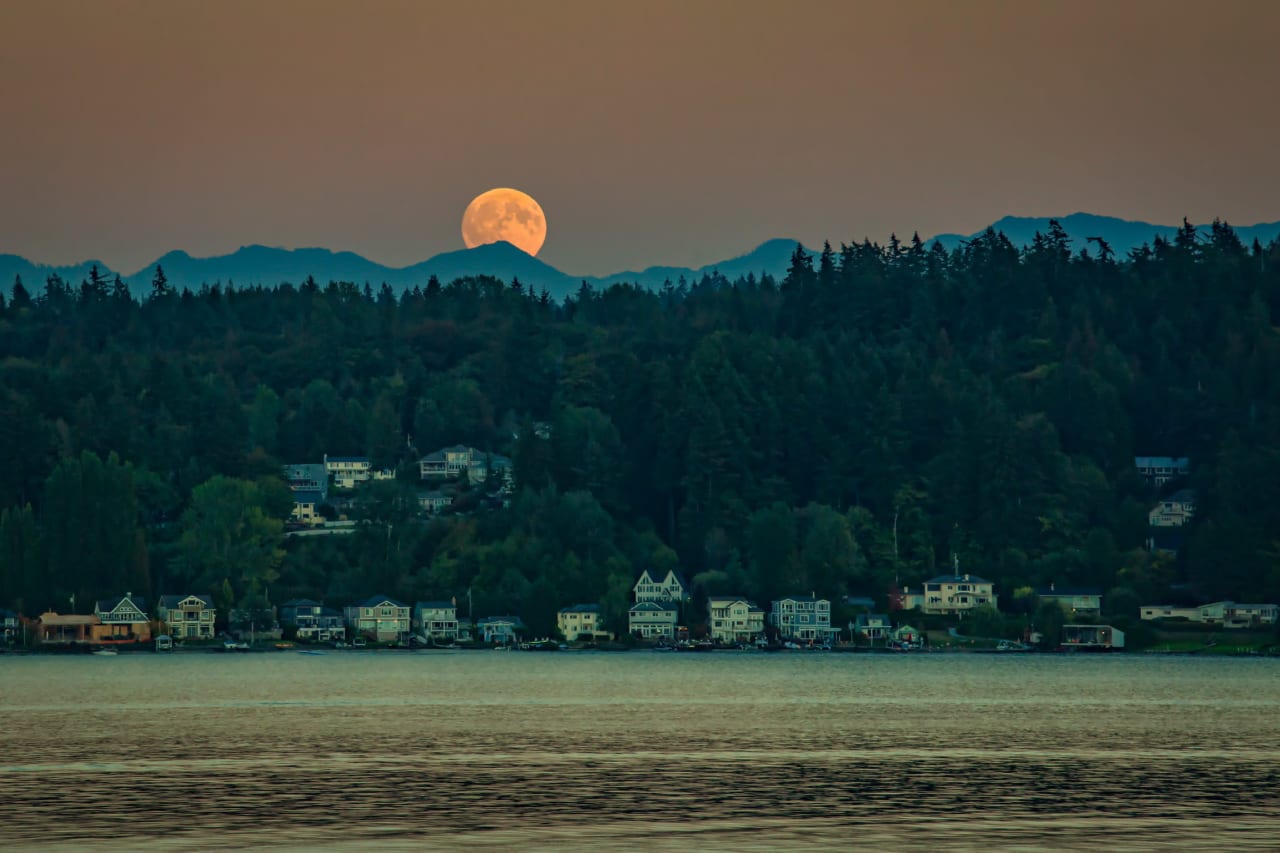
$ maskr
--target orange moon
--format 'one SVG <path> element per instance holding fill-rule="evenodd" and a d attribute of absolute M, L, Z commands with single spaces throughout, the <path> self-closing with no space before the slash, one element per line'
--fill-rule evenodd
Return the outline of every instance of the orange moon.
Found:
<path fill-rule="evenodd" d="M 495 188 L 482 193 L 470 202 L 463 216 L 461 228 L 463 240 L 468 249 L 499 241 L 507 241 L 532 256 L 536 255 L 544 243 L 546 235 L 546 217 L 540 205 L 529 195 L 511 188 Z"/>

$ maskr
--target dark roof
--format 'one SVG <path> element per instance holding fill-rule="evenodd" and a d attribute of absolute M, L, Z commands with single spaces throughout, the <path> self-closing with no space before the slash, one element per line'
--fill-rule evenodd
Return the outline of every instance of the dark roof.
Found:
<path fill-rule="evenodd" d="M 169 609 L 175 607 L 181 602 L 186 599 L 194 597 L 199 599 L 208 607 L 212 608 L 214 604 L 213 600 L 210 596 L 201 594 L 182 594 L 180 595 L 169 595 L 161 596 L 158 602 L 159 606 Z"/>
<path fill-rule="evenodd" d="M 361 456 L 326 456 L 326 463 L 331 462 L 362 462 L 366 463 L 370 462 L 369 457 Z"/>
<path fill-rule="evenodd" d="M 435 601 L 420 601 L 415 604 L 415 609 L 441 609 L 456 608 L 456 605 L 451 601 L 433 600 Z"/>
<path fill-rule="evenodd" d="M 0 619 L 18 619 L 18 614 L 13 611 L 5 609 L 0 609 Z"/>
<path fill-rule="evenodd" d="M 647 600 L 636 603 L 630 607 L 629 612 L 647 611 L 675 612 L 677 609 L 675 605 L 652 600 Z"/>
<path fill-rule="evenodd" d="M 321 602 L 304 598 L 292 599 L 282 604 L 281 607 L 317 606 L 321 606 Z"/>
<path fill-rule="evenodd" d="M 571 606 L 563 608 L 558 612 L 562 613 L 600 613 L 600 606 L 597 604 L 576 604 Z"/>
<path fill-rule="evenodd" d="M 375 607 L 381 605 L 384 601 L 396 607 L 405 607 L 408 606 L 388 596 L 382 595 L 376 595 L 354 605 L 353 606 L 359 607 Z"/>
<path fill-rule="evenodd" d="M 324 503 L 325 499 L 325 495 L 322 491 L 306 489 L 307 490 L 295 490 L 293 493 L 295 504 L 302 504 L 306 503 L 319 504 Z"/>
<path fill-rule="evenodd" d="M 993 582 L 979 576 L 971 574 L 959 574 L 955 575 L 939 575 L 926 582 L 928 583 L 994 583 Z"/>
<path fill-rule="evenodd" d="M 1196 492 L 1192 489 L 1180 489 L 1161 501 L 1174 501 L 1179 502 L 1194 503 L 1196 499 Z"/>
<path fill-rule="evenodd" d="M 514 626 L 524 627 L 521 618 L 514 616 L 492 616 L 482 618 L 476 621 L 477 626 L 482 626 L 498 622 L 505 622 L 510 623 Z"/>
<path fill-rule="evenodd" d="M 342 617 L 342 613 L 336 609 L 328 607 L 322 607 L 320 613 L 321 616 L 340 618 Z"/>
<path fill-rule="evenodd" d="M 864 625 L 874 621 L 888 622 L 889 618 L 886 614 L 872 613 L 861 613 L 856 616 L 855 621 L 855 625 Z"/>
<path fill-rule="evenodd" d="M 811 595 L 788 595 L 774 601 L 783 601 L 810 602 L 827 601 L 828 599 Z"/>
<path fill-rule="evenodd" d="M 103 612 L 111 612 L 128 598 L 136 608 L 144 613 L 146 612 L 145 599 L 141 597 L 133 596 L 129 593 L 112 598 L 98 600 L 96 603 L 96 609 Z"/>

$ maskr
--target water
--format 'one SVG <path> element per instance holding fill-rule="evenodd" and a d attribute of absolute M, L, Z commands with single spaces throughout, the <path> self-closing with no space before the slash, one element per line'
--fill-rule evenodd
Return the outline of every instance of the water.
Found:
<path fill-rule="evenodd" d="M 585 653 L 336 653 L 0 658 L 0 847 L 22 851 L 327 851 L 474 850 L 514 851 L 857 851 L 1280 850 L 1280 661 L 1086 656 Z"/>

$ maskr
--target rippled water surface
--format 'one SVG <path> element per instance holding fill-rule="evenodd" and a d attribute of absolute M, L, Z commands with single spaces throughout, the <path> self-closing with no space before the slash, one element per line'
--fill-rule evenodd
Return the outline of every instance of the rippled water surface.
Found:
<path fill-rule="evenodd" d="M 397 851 L 401 850 L 712 851 L 784 850 L 847 851 L 1280 850 L 1280 661 L 1086 656 L 572 653 L 497 653 L 451 652 L 69 657 L 0 657 L 0 847 L 6 850 L 142 850 Z"/>

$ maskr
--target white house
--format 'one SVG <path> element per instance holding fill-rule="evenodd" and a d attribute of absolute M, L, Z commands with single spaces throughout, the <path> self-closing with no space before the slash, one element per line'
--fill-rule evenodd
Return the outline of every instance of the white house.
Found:
<path fill-rule="evenodd" d="M 1191 520 L 1195 513 L 1196 507 L 1196 496 L 1194 490 L 1188 489 L 1182 489 L 1162 500 L 1149 512 L 1149 523 L 1151 527 L 1162 528 L 1181 527 Z"/>
<path fill-rule="evenodd" d="M 454 501 L 453 495 L 438 489 L 434 490 L 424 491 L 417 493 L 418 506 L 424 513 L 435 514 L 452 505 Z"/>
<path fill-rule="evenodd" d="M 354 637 L 363 635 L 377 642 L 398 642 L 406 640 L 411 628 L 410 608 L 406 605 L 383 595 L 375 595 L 358 604 L 350 605 L 345 608 L 345 617 Z"/>
<path fill-rule="evenodd" d="M 452 601 L 424 601 L 415 603 L 413 617 L 413 626 L 421 634 L 431 640 L 439 640 L 456 641 L 459 631 L 456 606 Z"/>
<path fill-rule="evenodd" d="M 504 616 L 498 617 L 487 617 L 479 620 L 476 624 L 476 628 L 483 643 L 489 644 L 508 645 L 517 641 L 518 636 L 524 629 L 524 625 L 520 617 Z"/>
<path fill-rule="evenodd" d="M 1140 456 L 1135 458 L 1135 467 L 1138 473 L 1154 485 L 1159 486 L 1173 479 L 1187 477 L 1190 472 L 1190 462 L 1188 457 L 1170 457 Z"/>
<path fill-rule="evenodd" d="M 212 598 L 206 595 L 161 595 L 157 607 L 157 617 L 168 626 L 168 634 L 176 639 L 212 639 L 215 635 L 215 625 L 216 609 Z"/>
<path fill-rule="evenodd" d="M 1066 586 L 1059 588 L 1052 581 L 1049 586 L 1036 589 L 1036 594 L 1041 601 L 1052 601 L 1059 604 L 1068 613 L 1087 615 L 1096 615 L 1101 613 L 1102 592 L 1098 589 L 1085 587 L 1070 587 Z"/>
<path fill-rule="evenodd" d="M 645 568 L 640 574 L 633 586 L 633 598 L 637 603 L 643 601 L 676 602 L 688 600 L 688 586 L 677 571 L 672 570 L 662 573 Z"/>
<path fill-rule="evenodd" d="M 371 479 L 372 473 L 371 461 L 366 457 L 344 456 L 332 456 L 324 455 L 324 462 L 328 475 L 332 477 L 334 487 L 347 489 L 354 488 L 357 483 L 365 482 Z"/>
<path fill-rule="evenodd" d="M 510 490 L 513 484 L 514 468 L 511 458 L 497 454 L 487 453 L 465 445 L 455 445 L 430 453 L 419 460 L 420 478 L 424 480 L 440 480 L 458 478 L 465 474 L 470 484 L 479 486 L 491 475 L 500 478 L 502 490 Z"/>
<path fill-rule="evenodd" d="M 636 603 L 630 608 L 628 616 L 629 632 L 634 636 L 646 638 L 664 638 L 673 641 L 676 633 L 677 615 L 676 606 L 668 601 L 645 600 Z"/>
<path fill-rule="evenodd" d="M 993 582 L 974 575 L 964 574 L 938 576 L 924 583 L 922 611 L 926 613 L 954 614 L 962 614 L 983 606 L 997 608 L 997 597 L 994 592 Z"/>
<path fill-rule="evenodd" d="M 577 640 L 584 636 L 592 640 L 599 639 L 610 640 L 612 635 L 603 629 L 601 612 L 599 604 L 577 604 L 559 610 L 557 614 L 557 626 L 562 636 L 571 641 Z"/>
<path fill-rule="evenodd" d="M 838 633 L 838 629 L 833 629 L 831 625 L 831 602 L 826 599 L 820 599 L 812 596 L 796 596 L 772 601 L 768 620 L 777 629 L 780 637 L 805 642 L 828 642 Z"/>
<path fill-rule="evenodd" d="M 892 626 L 887 615 L 872 613 L 862 613 L 857 615 L 850 627 L 855 638 L 860 638 L 873 644 L 878 641 L 884 641 L 892 636 Z"/>
<path fill-rule="evenodd" d="M 714 642 L 729 643 L 754 641 L 764 633 L 764 611 L 752 602 L 742 597 L 730 596 L 717 596 L 708 598 L 709 623 L 711 638 Z"/>
<path fill-rule="evenodd" d="M 1228 602 L 1224 609 L 1223 620 L 1225 627 L 1248 627 L 1256 625 L 1275 625 L 1280 614 L 1280 606 L 1273 604 L 1247 604 Z"/>

